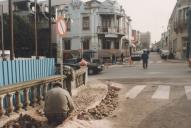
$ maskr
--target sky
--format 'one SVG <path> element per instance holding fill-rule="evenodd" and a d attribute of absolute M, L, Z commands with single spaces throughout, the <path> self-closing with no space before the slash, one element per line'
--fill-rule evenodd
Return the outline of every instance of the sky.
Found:
<path fill-rule="evenodd" d="M 117 0 L 121 6 L 122 5 L 124 6 L 122 7 L 126 10 L 126 14 L 131 17 L 132 21 L 132 25 L 133 29 L 139 30 L 142 32 L 150 31 L 151 33 L 151 40 L 153 44 L 155 41 L 159 41 L 161 37 L 161 33 L 167 30 L 168 21 L 170 17 L 175 5 L 177 0 Z M 102 1 L 104 0 L 100 0 L 98 1 Z"/>

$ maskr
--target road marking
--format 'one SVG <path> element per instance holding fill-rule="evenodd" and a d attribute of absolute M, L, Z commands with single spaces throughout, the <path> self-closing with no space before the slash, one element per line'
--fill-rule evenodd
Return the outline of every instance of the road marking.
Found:
<path fill-rule="evenodd" d="M 147 86 L 143 85 L 138 85 L 140 86 L 136 86 L 131 89 L 126 95 L 126 99 L 127 98 L 133 99 L 136 98 L 141 91 Z"/>
<path fill-rule="evenodd" d="M 188 100 L 191 100 L 191 86 L 185 86 L 184 89 L 185 87 L 185 92 Z"/>
<path fill-rule="evenodd" d="M 150 64 L 155 63 L 153 61 L 149 61 Z"/>
<path fill-rule="evenodd" d="M 169 99 L 170 91 L 170 86 L 161 86 L 163 85 L 159 86 L 155 93 L 153 94 L 152 99 Z"/>
<path fill-rule="evenodd" d="M 157 61 L 157 65 L 158 64 L 162 63 L 162 61 Z"/>

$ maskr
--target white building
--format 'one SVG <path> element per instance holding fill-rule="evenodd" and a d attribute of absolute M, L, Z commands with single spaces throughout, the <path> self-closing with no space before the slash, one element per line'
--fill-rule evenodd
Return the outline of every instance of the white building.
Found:
<path fill-rule="evenodd" d="M 105 58 L 110 58 L 112 54 L 119 56 L 123 52 L 125 53 L 129 45 L 130 41 L 129 41 L 131 33 L 130 27 L 130 19 L 125 13 L 125 12 L 121 5 L 120 7 L 117 2 L 113 0 L 105 0 L 104 2 L 100 2 L 96 0 L 91 0 L 87 2 L 83 2 L 78 0 L 73 0 L 69 3 L 64 3 L 61 5 L 54 5 L 55 12 L 57 16 L 64 16 L 66 21 L 67 27 L 67 31 L 65 35 L 62 40 L 64 45 L 64 50 L 76 50 L 80 51 L 85 50 L 94 50 L 98 53 L 98 57 Z"/>

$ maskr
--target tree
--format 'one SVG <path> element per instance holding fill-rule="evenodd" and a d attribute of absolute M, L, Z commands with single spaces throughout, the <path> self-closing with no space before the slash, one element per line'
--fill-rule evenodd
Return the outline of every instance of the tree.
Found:
<path fill-rule="evenodd" d="M 34 41 L 33 37 L 34 33 L 32 24 L 29 24 L 31 23 L 25 21 L 25 18 L 21 17 L 17 15 L 14 15 L 14 48 L 15 56 L 18 57 L 31 57 L 33 55 L 34 49 Z M 4 14 L 4 41 L 5 49 L 10 51 L 11 47 L 9 36 L 9 18 L 7 14 Z"/>

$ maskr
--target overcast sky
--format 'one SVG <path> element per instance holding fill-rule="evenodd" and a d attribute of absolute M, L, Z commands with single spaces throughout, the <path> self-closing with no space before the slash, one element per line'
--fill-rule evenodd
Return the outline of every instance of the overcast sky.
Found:
<path fill-rule="evenodd" d="M 169 19 L 177 0 L 118 0 L 119 4 L 123 6 L 126 11 L 126 14 L 132 18 L 132 24 L 133 28 L 142 31 L 140 32 L 150 31 L 151 33 L 152 43 L 156 41 L 160 40 L 161 34 L 162 32 L 166 30 L 168 22 Z M 101 0 L 99 1 L 103 1 L 105 0 Z"/>

